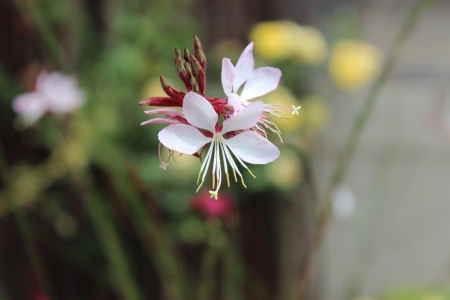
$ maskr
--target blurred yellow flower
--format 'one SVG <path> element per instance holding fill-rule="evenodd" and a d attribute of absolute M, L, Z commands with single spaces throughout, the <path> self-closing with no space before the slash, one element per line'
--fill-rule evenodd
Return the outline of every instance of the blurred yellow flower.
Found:
<path fill-rule="evenodd" d="M 331 113 L 328 105 L 321 99 L 317 96 L 311 95 L 305 98 L 303 102 L 301 110 L 303 110 L 304 114 L 304 126 L 305 128 L 315 132 L 319 132 L 326 128 L 329 125 Z"/>
<path fill-rule="evenodd" d="M 448 299 L 447 297 L 441 294 L 434 292 L 430 292 L 432 293 L 428 293 L 422 296 L 420 300 L 444 300 Z"/>
<path fill-rule="evenodd" d="M 280 60 L 295 57 L 300 61 L 307 64 L 316 64 L 323 61 L 326 53 L 326 42 L 319 30 L 310 26 L 301 26 L 291 21 L 270 21 L 258 23 L 254 26 L 250 34 L 250 38 L 255 44 L 255 51 L 265 58 L 273 60 Z"/>
<path fill-rule="evenodd" d="M 278 188 L 284 190 L 288 190 L 293 188 L 300 183 L 303 179 L 303 170 L 301 162 L 296 152 L 288 148 L 280 148 L 281 153 L 280 157 L 273 162 L 269 164 L 265 165 L 265 172 L 266 176 L 271 183 Z"/>
<path fill-rule="evenodd" d="M 279 86 L 276 90 L 260 98 L 264 101 L 264 102 L 287 107 L 292 107 L 292 105 L 297 106 L 301 104 L 287 88 L 283 86 Z M 298 111 L 299 115 L 292 115 L 290 111 L 286 111 L 287 113 L 286 118 L 282 118 L 271 115 L 269 115 L 269 119 L 274 122 L 279 128 L 281 132 L 293 132 L 297 130 L 301 126 L 303 122 L 304 116 L 303 108 Z"/>
<path fill-rule="evenodd" d="M 317 28 L 309 26 L 300 26 L 294 23 L 292 23 L 291 29 L 292 33 L 293 53 L 296 59 L 303 63 L 312 65 L 319 64 L 323 62 L 325 58 L 327 50 L 327 45 L 325 40 L 322 34 Z"/>
<path fill-rule="evenodd" d="M 381 69 L 380 62 L 381 55 L 378 49 L 373 45 L 363 42 L 348 40 L 344 40 L 336 43 L 332 48 L 329 66 L 329 72 L 332 79 L 338 87 L 344 90 L 349 91 L 355 90 L 365 85 L 374 79 L 379 73 Z"/>
<path fill-rule="evenodd" d="M 143 99 L 151 97 L 159 97 L 159 96 L 163 97 L 167 97 L 166 93 L 164 91 L 161 86 L 160 79 L 159 77 L 156 77 L 149 79 L 144 85 L 142 92 L 142 97 Z"/>
<path fill-rule="evenodd" d="M 254 42 L 254 50 L 267 59 L 276 60 L 282 60 L 292 56 L 292 41 L 291 32 L 285 21 L 268 21 L 256 24 L 252 29 L 250 33 L 250 40 Z"/>

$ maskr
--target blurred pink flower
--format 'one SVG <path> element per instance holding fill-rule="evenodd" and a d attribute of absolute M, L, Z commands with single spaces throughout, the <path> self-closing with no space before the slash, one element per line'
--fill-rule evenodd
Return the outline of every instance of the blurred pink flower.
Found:
<path fill-rule="evenodd" d="M 218 196 L 217 200 L 210 197 L 210 194 L 206 191 L 202 191 L 193 198 L 190 204 L 191 209 L 198 211 L 202 213 L 209 218 L 217 218 L 229 216 L 233 215 L 236 209 L 235 206 L 235 202 L 233 198 L 227 195 L 222 195 Z"/>
<path fill-rule="evenodd" d="M 85 93 L 79 89 L 77 81 L 74 77 L 64 75 L 56 71 L 52 72 L 41 71 L 38 75 L 36 81 L 36 88 L 34 92 L 25 93 L 14 97 L 12 105 L 14 110 L 23 120 L 26 126 L 33 124 L 43 115 L 48 112 L 58 115 L 63 115 L 71 112 L 77 109 L 85 103 Z"/>

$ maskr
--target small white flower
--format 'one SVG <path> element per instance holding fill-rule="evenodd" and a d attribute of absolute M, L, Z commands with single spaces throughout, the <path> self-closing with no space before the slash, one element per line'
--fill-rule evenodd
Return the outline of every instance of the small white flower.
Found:
<path fill-rule="evenodd" d="M 231 167 L 236 182 L 237 178 L 236 172 L 240 177 L 244 186 L 243 178 L 233 157 L 246 169 L 253 175 L 244 162 L 256 164 L 266 164 L 278 158 L 280 153 L 277 147 L 260 135 L 248 129 L 256 125 L 263 112 L 264 106 L 263 101 L 256 101 L 251 103 L 232 118 L 224 120 L 222 128 L 217 127 L 218 115 L 214 110 L 211 104 L 203 97 L 193 92 L 189 92 L 183 99 L 183 110 L 185 118 L 192 125 L 180 124 L 170 125 L 159 132 L 158 136 L 161 143 L 168 148 L 186 154 L 194 154 L 209 142 L 211 144 L 200 168 L 199 179 L 203 171 L 200 187 L 204 182 L 209 166 L 212 160 L 212 185 L 215 190 L 210 192 L 211 196 L 216 198 L 222 181 L 222 161 L 227 181 L 229 186 L 228 163 Z M 213 137 L 208 137 L 204 133 Z"/>
<path fill-rule="evenodd" d="M 349 217 L 355 212 L 357 205 L 357 201 L 352 191 L 347 185 L 342 185 L 335 188 L 332 195 L 333 203 L 333 211 L 336 217 L 343 219 Z"/>
<path fill-rule="evenodd" d="M 83 91 L 79 89 L 77 81 L 74 77 L 64 75 L 56 71 L 50 73 L 42 71 L 38 75 L 36 82 L 36 91 L 22 94 L 15 97 L 12 104 L 14 110 L 22 119 L 27 126 L 35 123 L 44 113 L 49 112 L 61 115 L 69 113 L 75 110 L 84 104 L 85 100 L 85 95 Z"/>

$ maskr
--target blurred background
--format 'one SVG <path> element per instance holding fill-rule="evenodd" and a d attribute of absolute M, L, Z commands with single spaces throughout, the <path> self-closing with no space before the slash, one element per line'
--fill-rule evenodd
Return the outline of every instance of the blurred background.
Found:
<path fill-rule="evenodd" d="M 152 0 L 1 0 L 0 11 L 0 300 L 113 299 L 201 299 L 450 300 L 450 217 L 450 186 L 448 182 L 450 165 L 450 5 L 449 1 L 413 0 L 277 0 Z M 206 96 L 224 98 L 220 78 L 222 57 L 229 57 L 234 64 L 247 44 L 254 41 L 255 65 L 281 68 L 283 75 L 278 89 L 263 97 L 264 102 L 288 106 L 303 106 L 293 119 L 273 119 L 282 132 L 282 142 L 275 133 L 268 136 L 281 150 L 281 157 L 269 165 L 250 167 L 257 178 L 245 177 L 247 189 L 236 183 L 222 190 L 219 200 L 210 199 L 207 188 L 196 193 L 196 178 L 201 164 L 197 158 L 159 149 L 157 135 L 164 125 L 138 125 L 149 119 L 138 104 L 141 99 L 165 95 L 158 76 L 163 75 L 176 90 L 185 91 L 173 63 L 173 49 L 187 47 L 193 52 L 192 34 L 199 36 L 208 61 Z M 355 156 L 348 145 L 356 137 Z M 168 166 L 161 169 L 158 153 Z"/>

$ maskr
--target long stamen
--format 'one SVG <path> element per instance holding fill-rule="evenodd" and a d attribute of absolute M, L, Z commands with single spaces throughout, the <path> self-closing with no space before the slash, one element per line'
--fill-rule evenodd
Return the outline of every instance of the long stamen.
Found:
<path fill-rule="evenodd" d="M 223 158 L 223 160 L 224 168 L 227 180 L 227 184 L 229 188 L 230 186 L 228 171 L 228 167 L 227 158 L 224 152 L 223 148 L 224 146 L 222 142 L 219 143 L 220 147 L 221 154 Z M 223 139 L 223 137 L 220 138 Z"/>
<path fill-rule="evenodd" d="M 253 177 L 256 178 L 256 177 L 245 164 L 239 157 L 239 156 L 236 155 L 233 150 L 229 145 L 225 139 L 224 142 L 224 143 L 229 147 L 231 152 L 235 155 L 236 159 L 240 162 L 243 167 L 246 168 Z M 242 180 L 242 175 L 241 178 Z"/>

